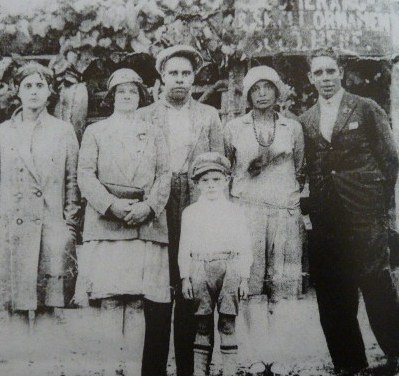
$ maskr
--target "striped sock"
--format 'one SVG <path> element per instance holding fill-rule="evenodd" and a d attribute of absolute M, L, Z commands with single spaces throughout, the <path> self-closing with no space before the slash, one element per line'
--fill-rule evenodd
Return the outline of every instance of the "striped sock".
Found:
<path fill-rule="evenodd" d="M 210 359 L 212 352 L 212 347 L 206 345 L 194 344 L 194 371 L 193 376 L 207 376 L 209 375 L 209 371 Z"/>
<path fill-rule="evenodd" d="M 229 346 L 221 345 L 220 348 L 222 356 L 223 368 L 223 376 L 235 376 L 237 371 L 237 359 L 238 347 L 237 345 Z"/>

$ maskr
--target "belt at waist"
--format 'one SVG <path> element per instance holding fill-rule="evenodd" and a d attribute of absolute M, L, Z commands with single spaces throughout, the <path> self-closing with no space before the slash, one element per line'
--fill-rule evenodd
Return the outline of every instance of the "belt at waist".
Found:
<path fill-rule="evenodd" d="M 238 252 L 232 251 L 223 251 L 225 252 L 209 253 L 191 253 L 190 255 L 193 260 L 202 261 L 208 261 L 226 260 L 230 260 L 238 258 L 239 254 Z"/>
<path fill-rule="evenodd" d="M 172 179 L 181 178 L 188 178 L 188 173 L 186 170 L 185 172 L 181 171 L 179 172 L 172 172 Z"/>

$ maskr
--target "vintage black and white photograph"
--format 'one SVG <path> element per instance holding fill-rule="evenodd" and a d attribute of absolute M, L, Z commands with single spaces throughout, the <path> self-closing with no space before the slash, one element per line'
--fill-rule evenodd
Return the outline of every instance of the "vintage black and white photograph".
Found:
<path fill-rule="evenodd" d="M 399 216 L 395 203 L 399 198 L 399 0 L 0 0 L 0 376 L 399 376 Z"/>

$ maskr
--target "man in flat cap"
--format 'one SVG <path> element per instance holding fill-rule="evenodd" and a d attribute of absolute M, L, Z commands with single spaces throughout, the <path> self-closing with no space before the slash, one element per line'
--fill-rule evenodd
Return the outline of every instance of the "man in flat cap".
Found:
<path fill-rule="evenodd" d="M 380 346 L 386 355 L 392 367 L 396 367 L 399 351 L 399 312 L 398 297 L 392 281 L 389 263 L 387 213 L 388 199 L 395 185 L 398 172 L 399 161 L 388 119 L 384 111 L 373 100 L 348 93 L 342 87 L 343 71 L 335 51 L 329 49 L 317 50 L 311 57 L 309 78 L 319 92 L 319 101 L 301 116 L 301 120 L 304 126 L 305 146 L 310 192 L 310 214 L 314 236 L 314 244 L 310 253 L 310 271 L 315 284 L 321 323 L 336 373 L 340 375 L 354 375 L 367 366 L 364 344 L 357 317 L 359 299 L 358 290 L 362 293 L 371 327 Z"/>
<path fill-rule="evenodd" d="M 156 62 L 156 68 L 161 76 L 164 86 L 164 97 L 152 105 L 138 111 L 139 117 L 163 129 L 169 146 L 172 175 L 171 193 L 167 207 L 167 214 L 169 237 L 169 254 L 171 285 L 175 293 L 174 332 L 175 355 L 177 370 L 177 376 L 191 376 L 193 372 L 193 345 L 195 334 L 195 323 L 192 302 L 185 300 L 181 292 L 181 286 L 180 275 L 177 262 L 177 255 L 180 236 L 181 216 L 183 209 L 190 204 L 196 201 L 198 194 L 193 183 L 189 177 L 192 171 L 192 164 L 197 155 L 211 151 L 216 151 L 224 154 L 224 147 L 221 123 L 216 108 L 195 101 L 191 96 L 191 91 L 196 73 L 202 67 L 203 59 L 199 52 L 190 46 L 178 45 L 163 50 L 158 56 Z M 169 317 L 164 325 L 170 325 Z M 169 342 L 163 345 L 169 346 Z M 166 359 L 164 359 L 166 369 Z"/>

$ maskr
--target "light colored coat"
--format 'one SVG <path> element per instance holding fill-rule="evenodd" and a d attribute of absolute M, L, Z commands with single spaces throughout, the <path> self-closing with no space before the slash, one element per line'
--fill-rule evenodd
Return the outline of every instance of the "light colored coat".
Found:
<path fill-rule="evenodd" d="M 139 239 L 168 244 L 168 238 L 166 215 L 164 209 L 169 197 L 170 187 L 169 154 L 162 132 L 141 120 L 135 119 L 129 123 L 114 114 L 106 119 L 91 125 L 86 129 L 83 138 L 79 158 L 78 181 L 82 194 L 88 201 L 86 211 L 83 237 L 84 241 L 97 240 L 112 240 Z M 117 220 L 106 214 L 107 210 L 117 198 L 104 187 L 103 183 L 108 183 L 141 188 L 145 191 L 144 200 L 154 212 L 154 218 L 139 226 L 128 226 L 122 221 Z"/>
<path fill-rule="evenodd" d="M 72 125 L 49 115 L 45 109 L 40 115 L 35 126 L 34 137 L 22 137 L 18 125 L 22 122 L 21 113 L 17 113 L 9 120 L 0 125 L 0 218 L 1 222 L 0 271 L 1 303 L 6 306 L 10 303 L 14 310 L 33 310 L 37 308 L 38 303 L 50 306 L 64 306 L 63 278 L 66 260 L 72 249 L 79 220 L 80 198 L 76 178 L 78 154 L 78 144 Z M 37 286 L 40 276 L 46 279 L 44 303 L 38 301 Z M 37 151 L 35 165 L 31 147 Z M 40 166 L 40 175 L 35 167 Z"/>

